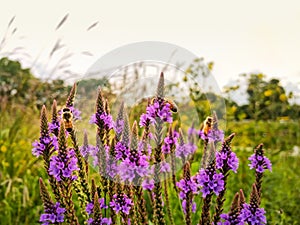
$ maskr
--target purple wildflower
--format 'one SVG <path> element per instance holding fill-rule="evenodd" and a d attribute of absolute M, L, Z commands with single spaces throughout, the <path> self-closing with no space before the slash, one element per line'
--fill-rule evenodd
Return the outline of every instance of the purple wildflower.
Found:
<path fill-rule="evenodd" d="M 179 134 L 178 132 L 174 130 L 172 133 L 172 136 L 168 135 L 164 140 L 164 145 L 162 147 L 162 152 L 165 154 L 167 154 L 171 152 L 172 147 L 176 145 L 178 142 Z"/>
<path fill-rule="evenodd" d="M 113 120 L 111 115 L 106 113 L 106 112 L 101 113 L 101 114 L 97 112 L 98 113 L 93 114 L 91 117 L 90 122 L 91 124 L 95 124 L 99 126 L 104 125 L 104 128 L 108 129 L 112 129 L 113 127 Z"/>
<path fill-rule="evenodd" d="M 146 113 L 141 115 L 140 120 L 140 126 L 143 127 L 150 123 L 155 123 L 157 118 L 164 122 L 171 123 L 173 122 L 172 113 L 171 114 L 170 104 L 165 102 L 163 99 L 155 99 L 153 103 L 146 108 Z"/>
<path fill-rule="evenodd" d="M 91 145 L 87 145 L 87 146 L 84 145 L 80 147 L 80 151 L 83 157 L 87 157 L 92 154 L 95 150 L 96 147 Z"/>
<path fill-rule="evenodd" d="M 50 123 L 48 123 L 49 130 L 52 134 L 54 131 L 58 131 L 60 127 L 60 123 L 59 120 L 55 120 Z"/>
<path fill-rule="evenodd" d="M 74 171 L 79 170 L 78 166 L 77 165 L 77 160 L 76 155 L 74 150 L 70 150 L 66 156 L 65 158 L 62 154 L 55 155 L 57 156 L 52 156 L 50 160 L 49 173 L 49 174 L 54 176 L 57 181 L 61 181 L 63 177 L 73 179 L 71 180 L 77 179 L 77 177 L 72 175 Z"/>
<path fill-rule="evenodd" d="M 123 130 L 124 124 L 124 120 L 117 120 L 113 125 L 113 127 L 115 131 L 117 134 L 121 134 Z"/>
<path fill-rule="evenodd" d="M 117 194 L 113 195 L 113 197 L 110 203 L 110 207 L 117 213 L 121 212 L 127 215 L 129 215 L 130 210 L 133 205 L 133 204 L 132 200 L 125 194 L 121 193 L 119 194 Z"/>
<path fill-rule="evenodd" d="M 196 211 L 196 204 L 192 199 L 191 201 L 191 205 L 192 207 L 191 208 L 193 213 L 197 212 Z M 185 198 L 182 202 L 182 205 L 183 211 L 186 215 L 186 200 Z"/>
<path fill-rule="evenodd" d="M 56 202 L 55 205 L 54 205 L 50 208 L 45 209 L 45 213 L 43 214 L 41 214 L 39 222 L 44 222 L 41 224 L 45 225 L 57 223 L 61 223 L 64 222 L 64 212 L 66 211 L 65 208 L 60 207 L 60 203 L 58 202 Z"/>
<path fill-rule="evenodd" d="M 147 178 L 142 182 L 142 186 L 144 190 L 148 190 L 151 191 L 154 187 L 154 180 L 149 178 Z"/>
<path fill-rule="evenodd" d="M 37 157 L 38 157 L 43 154 L 43 152 L 47 149 L 55 148 L 53 149 L 56 150 L 58 149 L 58 142 L 56 136 L 51 137 L 49 136 L 44 136 L 39 138 L 39 141 L 37 141 L 37 140 L 32 143 L 32 145 L 34 148 L 32 150 L 32 154 Z"/>
<path fill-rule="evenodd" d="M 162 162 L 161 163 L 161 167 L 160 172 L 165 173 L 170 172 L 170 164 L 164 161 Z"/>
<path fill-rule="evenodd" d="M 122 143 L 123 142 L 118 142 L 115 147 L 116 157 L 117 160 L 122 160 L 126 159 L 129 155 L 130 154 L 129 152 L 129 148 Z"/>
<path fill-rule="evenodd" d="M 224 143 L 222 147 L 221 151 L 216 153 L 216 168 L 219 169 L 223 168 L 224 171 L 233 170 L 236 174 L 239 163 L 238 160 L 238 159 L 235 153 L 231 151 L 231 147 Z"/>
<path fill-rule="evenodd" d="M 179 196 L 182 201 L 182 207 L 184 211 L 185 214 L 186 212 L 186 200 L 188 199 L 188 195 L 192 194 L 198 194 L 198 186 L 194 181 L 193 179 L 187 177 L 180 180 L 180 181 L 176 183 L 176 185 L 180 190 Z M 192 198 L 191 197 L 190 201 L 192 208 L 192 212 L 195 212 L 196 208 L 196 205 Z"/>
<path fill-rule="evenodd" d="M 255 169 L 257 173 L 262 173 L 267 169 L 271 171 L 272 171 L 272 165 L 270 161 L 267 157 L 260 154 L 255 153 L 248 158 L 251 162 L 251 164 L 249 164 L 250 168 L 251 169 Z"/>
<path fill-rule="evenodd" d="M 123 181 L 127 181 L 131 182 L 135 179 L 137 179 L 141 177 L 144 177 L 148 175 L 149 167 L 149 163 L 146 156 L 139 154 L 137 155 L 139 156 L 132 157 L 130 154 L 129 157 L 122 161 L 120 165 L 119 164 L 119 169 L 120 175 Z"/>
<path fill-rule="evenodd" d="M 215 168 L 209 165 L 207 169 L 201 169 L 197 175 L 195 175 L 195 180 L 197 184 L 201 187 L 202 197 L 204 198 L 209 194 L 213 192 L 217 195 L 224 189 L 224 182 L 223 178 L 224 178 L 223 174 L 219 173 L 220 174 L 216 173 Z"/>
<path fill-rule="evenodd" d="M 263 225 L 267 223 L 266 220 L 265 211 L 263 208 L 259 208 L 255 206 L 250 204 L 245 203 L 244 202 L 243 207 L 240 213 L 239 218 L 242 224 L 246 223 L 256 225 Z"/>
<path fill-rule="evenodd" d="M 222 130 L 218 130 L 213 129 L 209 130 L 207 134 L 207 139 L 208 137 L 209 142 L 219 142 L 223 141 L 224 137 L 224 132 Z"/>
<path fill-rule="evenodd" d="M 217 225 L 244 225 L 244 223 L 240 221 L 240 218 L 235 215 L 223 214 L 221 214 L 220 217 L 223 221 L 218 222 Z"/>
<path fill-rule="evenodd" d="M 184 145 L 178 144 L 177 145 L 176 149 L 175 154 L 177 158 L 181 158 L 186 159 L 195 152 L 197 148 L 195 144 L 189 143 L 185 144 L 182 144 Z"/>

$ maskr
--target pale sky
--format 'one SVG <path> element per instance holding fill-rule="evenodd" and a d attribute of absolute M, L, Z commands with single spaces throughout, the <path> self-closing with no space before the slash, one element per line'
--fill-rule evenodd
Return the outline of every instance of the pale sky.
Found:
<path fill-rule="evenodd" d="M 249 1 L 235 0 L 219 1 L 174 1 L 165 0 L 157 1 L 130 0 L 122 1 L 68 1 L 17 1 L 2 1 L 0 13 L 0 30 L 1 38 L 4 34 L 9 21 L 15 14 L 16 18 L 13 24 L 18 29 L 15 37 L 9 38 L 4 50 L 11 50 L 17 46 L 24 46 L 26 51 L 32 58 L 23 59 L 25 65 L 30 66 L 35 58 L 39 59 L 37 64 L 47 64 L 47 55 L 59 37 L 70 51 L 76 54 L 70 60 L 72 70 L 82 75 L 101 56 L 123 45 L 141 41 L 161 41 L 171 43 L 185 48 L 200 57 L 204 57 L 207 62 L 211 61 L 215 63 L 213 74 L 221 88 L 230 81 L 237 79 L 239 74 L 260 71 L 270 76 L 282 79 L 284 83 L 291 82 L 299 85 L 300 79 L 300 1 L 296 0 L 288 1 L 255 0 Z M 65 23 L 59 30 L 55 31 L 55 27 L 67 12 L 69 16 Z M 87 28 L 96 21 L 100 21 L 98 25 L 87 32 Z M 91 52 L 94 56 L 87 56 L 79 53 L 83 51 Z M 50 70 L 52 65 L 48 65 L 44 70 Z M 23 39 L 19 40 L 23 35 Z"/>

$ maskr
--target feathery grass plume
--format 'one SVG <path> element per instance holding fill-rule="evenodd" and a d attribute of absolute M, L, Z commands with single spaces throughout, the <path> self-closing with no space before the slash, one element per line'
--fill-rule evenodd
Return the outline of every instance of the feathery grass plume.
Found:
<path fill-rule="evenodd" d="M 78 84 L 74 83 L 71 89 L 68 97 L 66 101 L 66 107 L 73 107 L 74 105 L 74 101 L 77 89 L 77 85 Z"/>
<path fill-rule="evenodd" d="M 56 100 L 54 100 L 52 106 L 52 116 L 51 123 L 47 124 L 49 125 L 49 131 L 56 136 L 58 136 L 59 130 L 60 119 L 59 119 L 58 115 L 57 104 Z"/>
<path fill-rule="evenodd" d="M 74 152 L 73 152 L 68 149 L 64 124 L 65 123 L 61 122 L 60 127 L 58 139 L 59 146 L 58 155 L 51 158 L 53 165 L 50 161 L 50 166 L 49 170 L 53 172 L 52 173 L 61 186 L 61 190 L 63 198 L 62 204 L 65 209 L 66 207 L 66 220 L 68 224 L 75 225 L 79 224 L 78 219 L 75 212 L 74 205 L 72 198 L 72 181 L 77 177 L 72 175 L 72 171 L 78 170 L 77 165 L 77 159 Z M 62 172 L 57 168 L 61 168 L 61 164 L 63 164 Z"/>
<path fill-rule="evenodd" d="M 219 194 L 216 200 L 215 212 L 214 217 L 214 221 L 215 225 L 220 219 L 220 216 L 223 211 L 223 205 L 226 199 L 225 198 L 225 194 L 226 190 L 227 180 L 230 170 L 234 171 L 235 173 L 237 172 L 238 164 L 238 159 L 235 153 L 231 151 L 231 147 L 230 145 L 232 140 L 235 135 L 235 133 L 233 133 L 223 141 L 222 146 L 220 151 L 216 153 L 216 168 L 224 175 L 223 179 L 224 183 L 224 188 Z"/>
<path fill-rule="evenodd" d="M 255 183 L 259 197 L 261 197 L 261 188 L 263 177 L 264 171 L 267 169 L 271 171 L 272 171 L 272 165 L 269 159 L 265 156 L 264 155 L 263 145 L 261 142 L 254 150 L 254 154 L 251 155 L 248 159 L 249 159 L 251 163 L 249 164 L 250 168 L 251 169 L 255 169 Z"/>

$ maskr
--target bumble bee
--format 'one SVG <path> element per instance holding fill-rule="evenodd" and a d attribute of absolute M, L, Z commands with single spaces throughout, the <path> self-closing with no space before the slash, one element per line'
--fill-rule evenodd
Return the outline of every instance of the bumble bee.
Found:
<path fill-rule="evenodd" d="M 70 109 L 66 107 L 62 109 L 62 117 L 65 127 L 65 129 L 69 132 L 71 132 L 73 129 L 73 125 L 72 118 L 73 120 L 73 115 Z"/>
<path fill-rule="evenodd" d="M 178 108 L 176 104 L 173 100 L 165 98 L 164 99 L 164 100 L 167 104 L 168 102 L 170 106 L 170 110 L 175 113 L 179 112 L 178 111 Z"/>
<path fill-rule="evenodd" d="M 212 129 L 213 123 L 213 118 L 210 116 L 208 116 L 205 120 L 203 124 L 203 126 L 202 130 L 207 137 L 208 132 Z"/>
<path fill-rule="evenodd" d="M 161 98 L 162 101 L 163 99 L 163 104 L 169 103 L 168 104 L 170 105 L 170 109 L 173 113 L 177 113 L 178 112 L 178 108 L 175 102 L 172 100 L 168 98 Z M 157 98 L 155 97 L 151 99 L 151 104 L 153 104 L 155 100 L 156 100 L 158 99 L 159 102 L 161 100 L 159 99 Z"/>

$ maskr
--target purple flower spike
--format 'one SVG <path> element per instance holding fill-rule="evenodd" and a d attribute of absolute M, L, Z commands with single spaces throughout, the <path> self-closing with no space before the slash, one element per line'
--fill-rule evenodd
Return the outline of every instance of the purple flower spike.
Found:
<path fill-rule="evenodd" d="M 75 176 L 73 176 L 73 172 L 79 169 L 77 165 L 77 159 L 74 150 L 70 150 L 66 156 L 66 158 L 63 158 L 62 155 L 52 156 L 50 160 L 49 173 L 49 174 L 54 176 L 57 181 L 61 181 L 63 177 L 65 178 L 69 178 L 73 180 L 78 178 Z"/>
<path fill-rule="evenodd" d="M 216 153 L 216 167 L 217 169 L 221 169 L 222 167 L 223 171 L 233 170 L 236 174 L 239 163 L 238 160 L 238 159 L 235 153 L 231 151 L 231 150 L 230 146 L 225 143 L 224 142 L 221 151 Z"/>
<path fill-rule="evenodd" d="M 60 207 L 60 203 L 58 202 L 57 202 L 50 208 L 48 208 L 46 209 L 44 214 L 41 214 L 39 222 L 44 222 L 41 224 L 45 225 L 57 223 L 61 223 L 64 222 L 64 212 L 66 211 L 65 209 Z"/>
<path fill-rule="evenodd" d="M 32 154 L 37 157 L 38 157 L 43 154 L 47 147 L 49 149 L 54 148 L 54 150 L 57 150 L 58 148 L 58 142 L 56 136 L 51 137 L 49 136 L 43 136 L 45 137 L 40 137 L 38 142 L 37 140 L 32 143 L 32 145 L 34 148 L 32 150 Z"/>
<path fill-rule="evenodd" d="M 262 208 L 257 208 L 256 206 L 252 206 L 249 204 L 245 203 L 244 205 L 243 203 L 243 207 L 240 213 L 239 218 L 241 222 L 241 224 L 248 223 L 246 224 L 263 225 L 267 223 L 265 213 L 266 213 L 264 209 Z"/>
<path fill-rule="evenodd" d="M 235 215 L 231 216 L 228 214 L 221 214 L 220 217 L 223 221 L 217 223 L 217 225 L 244 225 L 243 221 L 242 223 L 240 219 L 240 218 Z"/>
<path fill-rule="evenodd" d="M 262 173 L 267 169 L 271 171 L 272 171 L 272 165 L 270 161 L 267 157 L 263 155 L 263 151 L 259 149 L 257 150 L 256 150 L 254 154 L 251 155 L 248 159 L 249 159 L 251 163 L 249 164 L 250 168 L 251 169 L 255 169 L 257 173 Z"/>
<path fill-rule="evenodd" d="M 114 126 L 113 120 L 111 115 L 104 112 L 100 114 L 100 113 L 96 112 L 98 113 L 93 114 L 91 117 L 90 122 L 91 124 L 95 124 L 99 126 L 102 124 L 104 125 L 104 128 L 108 129 L 112 129 Z"/>
<path fill-rule="evenodd" d="M 202 197 L 204 198 L 209 194 L 213 192 L 217 195 L 224 189 L 224 182 L 223 178 L 224 178 L 223 174 L 219 173 L 220 174 L 216 173 L 215 169 L 210 166 L 206 169 L 201 169 L 198 174 L 194 177 L 196 182 L 201 189 L 200 191 L 202 192 Z"/>
<path fill-rule="evenodd" d="M 196 144 L 188 143 L 186 144 L 181 145 L 177 144 L 177 145 L 175 153 L 176 157 L 179 158 L 188 159 L 186 158 L 194 154 L 197 148 Z"/>
<path fill-rule="evenodd" d="M 173 122 L 172 113 L 170 108 L 170 104 L 164 101 L 166 100 L 162 99 L 154 99 L 153 104 L 149 105 L 146 109 L 146 113 L 141 115 L 140 120 L 140 126 L 143 127 L 150 123 L 152 124 L 155 123 L 157 118 L 164 122 L 171 123 Z"/>
<path fill-rule="evenodd" d="M 129 215 L 130 210 L 133 205 L 133 203 L 131 199 L 125 194 L 115 194 L 113 197 L 112 201 L 110 203 L 110 207 L 117 213 L 121 212 L 127 215 Z"/>
<path fill-rule="evenodd" d="M 170 136 L 167 136 L 164 140 L 164 145 L 162 147 L 162 152 L 165 154 L 169 154 L 171 151 L 172 146 L 175 146 L 178 142 L 179 134 L 178 132 L 174 130 L 172 133 L 174 135 Z"/>
<path fill-rule="evenodd" d="M 144 190 L 148 190 L 151 191 L 154 187 L 154 180 L 152 179 L 147 178 L 142 182 L 142 186 Z"/>

